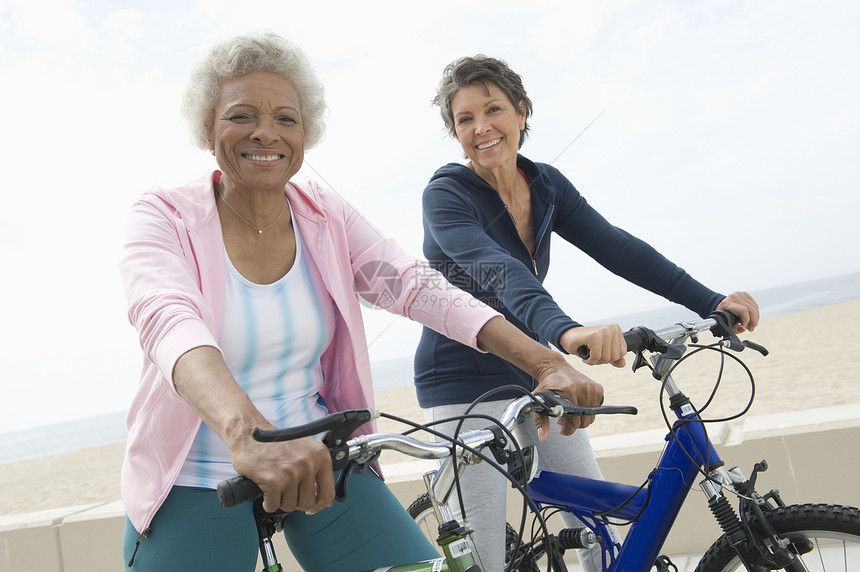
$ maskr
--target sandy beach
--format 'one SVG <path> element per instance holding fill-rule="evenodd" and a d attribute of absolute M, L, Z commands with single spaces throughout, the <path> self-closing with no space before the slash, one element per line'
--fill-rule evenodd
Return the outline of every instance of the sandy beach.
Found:
<path fill-rule="evenodd" d="M 740 353 L 755 378 L 755 401 L 748 416 L 805 410 L 836 405 L 855 404 L 860 418 L 860 348 L 851 334 L 860 320 L 860 299 L 786 315 L 765 319 L 754 333 L 741 335 L 766 347 L 771 355 L 764 357 L 750 350 Z M 0 465 L 0 515 L 34 512 L 47 509 L 119 500 L 119 474 L 125 444 L 114 444 L 77 450 L 45 457 Z M 593 436 L 660 428 L 663 422 L 659 407 L 659 385 L 645 369 L 632 373 L 629 365 L 622 370 L 603 365 L 595 369 L 579 365 L 587 374 L 604 385 L 607 404 L 634 405 L 641 411 L 637 416 L 607 417 L 598 420 L 588 431 Z M 686 361 L 676 372 L 675 378 L 687 394 L 699 405 L 706 400 L 713 387 L 719 365 L 712 355 Z M 750 385 L 741 368 L 730 362 L 716 398 L 706 417 L 715 418 L 739 412 L 749 400 Z M 423 417 L 415 399 L 413 387 L 409 386 L 378 392 L 376 407 L 381 411 L 418 421 Z M 393 422 L 381 420 L 380 430 L 400 432 L 404 429 Z M 384 454 L 382 464 L 400 461 L 395 454 Z M 667 324 L 644 324 L 656 328 Z"/>

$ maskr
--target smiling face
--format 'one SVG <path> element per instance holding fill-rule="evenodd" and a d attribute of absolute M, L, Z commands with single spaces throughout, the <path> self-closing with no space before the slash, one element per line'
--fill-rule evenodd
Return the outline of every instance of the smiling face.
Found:
<path fill-rule="evenodd" d="M 525 127 L 526 115 L 522 109 L 512 104 L 505 94 L 495 83 L 487 82 L 486 87 L 482 84 L 473 84 L 459 89 L 450 101 L 456 135 L 466 155 L 476 169 L 492 170 L 507 164 L 516 166 L 516 156 L 520 139 L 520 133 Z"/>
<path fill-rule="evenodd" d="M 293 83 L 277 73 L 257 71 L 224 81 L 221 86 L 221 94 L 214 111 L 212 130 L 215 157 L 223 173 L 222 179 L 226 184 L 255 190 L 275 190 L 282 193 L 287 181 L 301 168 L 304 151 L 304 130 L 302 124 L 300 95 Z"/>

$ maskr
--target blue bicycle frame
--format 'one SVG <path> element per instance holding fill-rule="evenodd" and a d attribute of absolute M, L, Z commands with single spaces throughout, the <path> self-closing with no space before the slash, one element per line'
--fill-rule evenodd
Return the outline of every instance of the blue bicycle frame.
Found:
<path fill-rule="evenodd" d="M 706 469 L 721 464 L 720 459 L 708 438 L 698 416 L 694 414 L 675 424 L 674 437 L 667 435 L 668 443 L 647 487 L 639 487 L 544 471 L 534 478 L 528 485 L 528 492 L 539 508 L 546 506 L 560 507 L 569 511 L 590 527 L 601 540 L 604 571 L 646 572 L 651 569 L 689 491 L 693 485 L 700 468 Z M 613 546 L 602 517 L 633 521 L 622 546 Z"/>

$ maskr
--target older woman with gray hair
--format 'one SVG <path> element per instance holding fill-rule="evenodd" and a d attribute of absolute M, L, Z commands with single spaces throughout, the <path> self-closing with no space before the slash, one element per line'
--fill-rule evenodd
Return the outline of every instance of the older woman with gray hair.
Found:
<path fill-rule="evenodd" d="M 336 193 L 314 182 L 299 184 L 291 180 L 302 165 L 305 150 L 318 142 L 323 134 L 324 90 L 302 52 L 275 33 L 256 33 L 231 38 L 215 45 L 193 70 L 183 104 L 198 146 L 211 152 L 219 168 L 181 187 L 155 189 L 141 196 L 132 209 L 121 265 L 127 295 L 129 319 L 138 331 L 144 358 L 140 384 L 127 418 L 129 433 L 122 473 L 122 494 L 127 516 L 123 547 L 127 566 L 140 571 L 200 570 L 232 572 L 255 569 L 257 537 L 251 503 L 228 509 L 221 508 L 215 489 L 219 482 L 241 473 L 260 486 L 265 511 L 285 510 L 284 532 L 295 557 L 305 570 L 361 570 L 433 558 L 438 554 L 374 471 L 351 476 L 345 503 L 333 506 L 334 478 L 328 449 L 314 437 L 279 443 L 257 443 L 250 434 L 254 427 L 268 429 L 300 425 L 339 410 L 373 407 L 373 393 L 359 296 L 422 324 L 479 352 L 491 352 L 540 377 L 542 388 L 553 389 L 584 405 L 598 404 L 603 389 L 491 310 L 397 247 Z"/>
<path fill-rule="evenodd" d="M 520 77 L 502 60 L 481 55 L 459 59 L 446 66 L 434 101 L 451 136 L 458 140 L 467 162 L 444 165 L 432 176 L 423 193 L 424 253 L 428 261 L 454 284 L 500 312 L 529 337 L 574 355 L 582 344 L 590 349 L 589 365 L 609 363 L 623 367 L 626 347 L 619 324 L 581 325 L 566 314 L 542 285 L 549 269 L 551 236 L 554 232 L 617 275 L 706 317 L 714 309 L 726 309 L 740 317 L 741 328 L 754 329 L 759 319 L 758 305 L 748 293 L 738 292 L 725 296 L 706 288 L 643 241 L 610 224 L 585 199 L 560 171 L 548 164 L 533 162 L 518 152 L 527 137 L 533 106 Z M 456 418 L 480 395 L 493 395 L 471 411 L 498 417 L 512 392 L 498 392 L 499 387 L 514 385 L 531 392 L 538 384 L 531 375 L 492 355 L 483 354 L 424 327 L 415 360 L 415 382 L 420 403 L 428 420 Z M 477 550 L 487 570 L 502 570 L 504 555 L 506 481 L 490 467 L 478 466 L 466 470 L 461 480 L 468 519 L 473 528 Z M 601 475 L 584 430 L 569 439 L 538 430 L 531 436 L 536 447 L 541 469 L 596 478 Z M 599 547 L 580 557 L 587 571 L 601 570 Z M 561 514 L 566 526 L 579 526 L 571 514 Z"/>

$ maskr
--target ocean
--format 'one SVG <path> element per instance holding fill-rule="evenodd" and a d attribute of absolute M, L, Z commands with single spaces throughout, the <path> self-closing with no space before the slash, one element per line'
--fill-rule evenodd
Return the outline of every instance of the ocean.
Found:
<path fill-rule="evenodd" d="M 117 411 L 87 418 L 0 434 L 0 464 L 33 458 L 84 448 L 124 441 L 127 435 L 124 423 L 125 411 Z M 764 318 L 786 314 L 860 298 L 860 272 L 858 272 L 752 292 L 759 304 Z M 594 323 L 618 322 L 624 330 L 637 325 L 659 327 L 690 318 L 690 312 L 684 308 L 674 305 L 651 311 L 605 318 Z M 376 390 L 385 390 L 411 384 L 412 356 L 399 358 L 371 364 Z"/>

